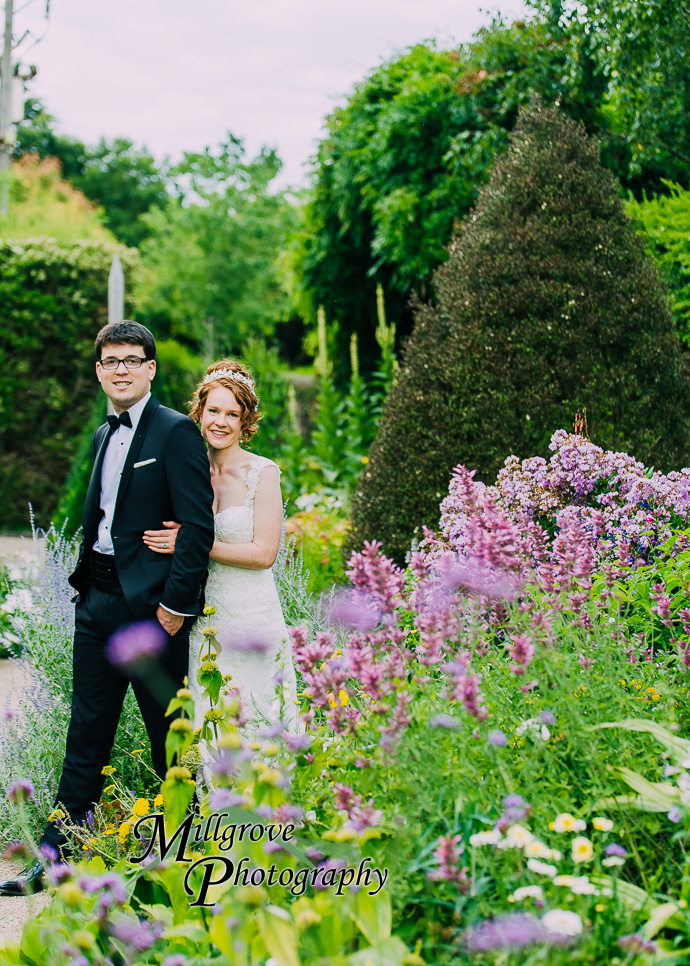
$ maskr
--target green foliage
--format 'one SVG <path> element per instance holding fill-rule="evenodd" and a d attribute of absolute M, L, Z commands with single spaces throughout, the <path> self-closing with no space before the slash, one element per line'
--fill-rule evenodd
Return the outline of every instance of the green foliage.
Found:
<path fill-rule="evenodd" d="M 39 524 L 47 525 L 56 508 L 61 488 L 80 443 L 85 424 L 89 422 L 98 390 L 95 378 L 93 341 L 99 328 L 107 321 L 107 279 L 116 246 L 90 241 L 59 244 L 48 238 L 25 241 L 0 241 L 0 303 L 3 308 L 3 324 L 0 336 L 0 362 L 4 375 L 0 389 L 0 526 L 5 529 L 26 529 L 30 499 Z M 134 251 L 119 249 L 129 289 L 138 262 Z"/>
<path fill-rule="evenodd" d="M 89 147 L 72 137 L 58 134 L 55 129 L 55 119 L 47 113 L 38 99 L 28 99 L 25 104 L 25 119 L 18 127 L 14 154 L 16 158 L 37 157 L 41 159 L 56 158 L 60 163 L 63 175 L 71 184 L 102 209 L 105 224 L 121 242 L 130 247 L 137 247 L 149 231 L 140 216 L 152 208 L 164 206 L 168 200 L 165 178 L 154 159 L 146 149 L 138 149 L 127 139 L 117 138 L 110 142 L 102 139 L 96 147 Z"/>
<path fill-rule="evenodd" d="M 93 466 L 93 439 L 96 429 L 105 421 L 106 411 L 106 397 L 100 393 L 93 402 L 91 415 L 82 429 L 77 448 L 61 492 L 55 516 L 59 527 L 64 523 L 71 533 L 75 533 L 81 525 L 83 511 Z"/>
<path fill-rule="evenodd" d="M 278 256 L 294 220 L 293 209 L 283 193 L 271 190 L 271 183 L 281 167 L 275 152 L 264 149 L 252 161 L 244 161 L 244 144 L 230 135 L 217 152 L 187 153 L 182 163 L 170 171 L 178 186 L 179 197 L 171 198 L 165 208 L 151 210 L 143 219 L 151 236 L 142 245 L 143 271 L 137 297 L 143 320 L 155 331 L 185 341 L 206 356 L 212 357 L 238 350 L 249 336 L 271 335 L 277 323 L 289 314 L 290 302 L 281 280 Z"/>
<path fill-rule="evenodd" d="M 667 183 L 670 194 L 647 198 L 637 201 L 631 198 L 628 205 L 628 212 L 645 234 L 648 248 L 670 290 L 671 306 L 679 333 L 685 342 L 690 345 L 690 192 L 677 184 Z"/>
<path fill-rule="evenodd" d="M 114 245 L 114 238 L 104 226 L 101 215 L 82 193 L 61 178 L 59 166 L 52 158 L 41 162 L 29 156 L 12 166 L 10 178 L 10 205 L 8 214 L 0 217 L 0 238 L 27 239 L 43 236 L 50 237 L 61 243 L 70 243 L 78 239 L 87 239 L 98 243 Z"/>
<path fill-rule="evenodd" d="M 255 381 L 259 393 L 260 407 L 263 417 L 259 425 L 259 432 L 248 445 L 253 452 L 275 459 L 276 455 L 289 433 L 288 397 L 289 393 L 286 370 L 279 357 L 278 351 L 275 345 L 270 345 L 260 338 L 250 337 L 244 343 L 241 354 L 242 361 L 249 369 Z"/>
<path fill-rule="evenodd" d="M 335 584 L 346 583 L 342 558 L 342 548 L 349 531 L 349 521 L 342 503 L 337 497 L 325 494 L 306 494 L 299 499 L 297 505 L 301 508 L 286 521 L 287 535 L 294 537 L 295 543 L 294 550 L 301 555 L 301 561 L 307 576 L 306 588 L 308 593 L 318 594 L 323 592 L 328 593 Z"/>
<path fill-rule="evenodd" d="M 184 346 L 172 339 L 156 339 L 157 365 L 154 389 L 155 394 L 161 403 L 183 413 L 187 412 L 187 405 L 197 384 L 205 371 L 205 363 L 203 359 Z"/>
<path fill-rule="evenodd" d="M 446 258 L 445 248 L 459 220 L 469 211 L 486 177 L 496 150 L 504 147 L 521 105 L 527 104 L 536 90 L 551 104 L 563 91 L 564 50 L 544 25 L 517 23 L 508 27 L 498 20 L 460 51 L 439 51 L 433 46 L 419 45 L 375 70 L 358 86 L 346 105 L 327 118 L 328 134 L 319 147 L 314 168 L 315 181 L 296 261 L 303 288 L 303 306 L 313 320 L 319 303 L 342 327 L 336 358 L 345 359 L 351 332 L 357 333 L 366 369 L 373 367 L 376 283 L 383 283 L 390 301 L 389 312 L 404 336 L 410 329 L 407 301 L 413 290 L 424 292 L 433 270 Z"/>
<path fill-rule="evenodd" d="M 679 0 L 528 0 L 530 6 L 538 11 L 551 25 L 554 38 L 559 38 L 566 58 L 564 69 L 567 87 L 574 83 L 584 92 L 588 86 L 599 100 L 597 111 L 597 132 L 602 139 L 605 162 L 624 184 L 638 193 L 659 191 L 665 178 L 688 186 L 690 130 L 690 74 L 687 57 L 690 28 L 687 5 Z"/>
<path fill-rule="evenodd" d="M 615 181 L 599 164 L 596 147 L 576 124 L 556 111 L 536 105 L 523 114 L 509 151 L 497 160 L 490 183 L 483 189 L 475 213 L 452 242 L 450 260 L 436 272 L 436 303 L 418 306 L 416 325 L 395 386 L 388 399 L 374 447 L 353 500 L 353 547 L 373 538 L 383 539 L 385 552 L 401 560 L 423 524 L 433 525 L 453 467 L 460 462 L 478 471 L 481 479 L 494 475 L 507 453 L 528 451 L 545 454 L 552 426 L 569 424 L 576 412 L 586 407 L 591 437 L 599 446 L 628 452 L 660 468 L 677 466 L 687 454 L 688 409 L 687 374 L 662 283 L 624 211 Z"/>

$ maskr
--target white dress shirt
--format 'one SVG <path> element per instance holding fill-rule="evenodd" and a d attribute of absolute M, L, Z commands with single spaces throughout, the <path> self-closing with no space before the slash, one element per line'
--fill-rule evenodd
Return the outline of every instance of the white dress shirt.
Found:
<path fill-rule="evenodd" d="M 151 396 L 150 392 L 128 410 L 132 424 L 131 428 L 120 424 L 111 436 L 103 459 L 101 475 L 100 506 L 104 513 L 99 525 L 97 539 L 93 547 L 95 551 L 108 555 L 114 555 L 114 548 L 111 533 L 113 519 L 119 486 L 125 463 L 136 429 L 143 411 Z"/>

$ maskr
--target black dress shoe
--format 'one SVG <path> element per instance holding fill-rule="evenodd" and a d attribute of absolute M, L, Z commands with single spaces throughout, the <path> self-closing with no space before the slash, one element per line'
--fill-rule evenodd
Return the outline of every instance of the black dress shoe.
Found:
<path fill-rule="evenodd" d="M 0 882 L 0 897 L 20 897 L 41 892 L 44 888 L 45 871 L 41 863 L 37 860 L 33 865 L 26 869 L 15 879 L 7 880 Z"/>

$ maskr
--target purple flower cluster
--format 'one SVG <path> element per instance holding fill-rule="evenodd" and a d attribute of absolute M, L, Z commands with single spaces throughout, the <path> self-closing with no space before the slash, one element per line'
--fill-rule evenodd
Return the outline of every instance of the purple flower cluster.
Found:
<path fill-rule="evenodd" d="M 462 891 L 468 889 L 470 884 L 467 876 L 468 866 L 460 866 L 462 856 L 464 852 L 464 846 L 460 835 L 453 836 L 449 835 L 439 837 L 436 848 L 433 854 L 437 867 L 427 873 L 427 878 L 433 881 L 445 881 L 453 883 Z"/>
<path fill-rule="evenodd" d="M 34 797 L 35 792 L 33 784 L 30 779 L 20 778 L 10 784 L 7 790 L 7 797 L 10 802 L 17 804 L 29 801 Z"/>
<path fill-rule="evenodd" d="M 646 470 L 643 464 L 626 454 L 604 451 L 582 436 L 558 430 L 549 444 L 554 453 L 548 463 L 539 456 L 521 461 L 515 455 L 508 458 L 492 487 L 473 481 L 473 474 L 461 466 L 455 468 L 448 495 L 441 504 L 440 538 L 427 538 L 427 548 L 434 557 L 449 549 L 472 570 L 478 560 L 495 571 L 526 577 L 537 573 L 542 590 L 585 590 L 592 568 L 608 560 L 613 580 L 621 570 L 669 536 L 671 526 L 686 526 L 690 518 L 690 467 L 667 475 Z M 540 523 L 556 519 L 556 538 L 551 541 Z M 668 615 L 662 599 L 656 603 L 663 621 Z M 476 590 L 489 596 L 489 585 Z"/>
<path fill-rule="evenodd" d="M 128 955 L 134 957 L 136 953 L 140 953 L 150 948 L 161 936 L 164 930 L 164 924 L 158 921 L 134 921 L 124 918 L 119 922 L 111 926 L 111 931 L 113 936 L 125 944 Z"/>
<path fill-rule="evenodd" d="M 383 813 L 373 807 L 373 799 L 363 805 L 361 795 L 355 795 L 351 787 L 337 782 L 334 786 L 334 796 L 336 809 L 345 813 L 347 817 L 343 827 L 358 832 L 379 824 Z"/>
<path fill-rule="evenodd" d="M 493 920 L 488 920 L 468 930 L 465 936 L 465 944 L 469 951 L 479 953 L 502 949 L 519 949 L 544 941 L 544 929 L 539 920 L 532 916 L 519 914 L 512 914 Z"/>
<path fill-rule="evenodd" d="M 511 793 L 503 798 L 503 812 L 495 826 L 499 831 L 503 831 L 512 825 L 525 819 L 529 814 L 531 807 L 527 801 L 519 794 Z"/>

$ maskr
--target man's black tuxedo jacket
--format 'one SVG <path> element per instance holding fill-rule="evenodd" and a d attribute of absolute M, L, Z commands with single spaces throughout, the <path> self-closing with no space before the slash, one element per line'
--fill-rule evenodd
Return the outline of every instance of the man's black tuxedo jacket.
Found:
<path fill-rule="evenodd" d="M 127 456 L 119 486 L 111 531 L 117 572 L 127 602 L 136 618 L 151 618 L 160 604 L 180 613 L 199 614 L 202 606 L 202 591 L 214 537 L 213 494 L 210 479 L 209 462 L 201 435 L 191 419 L 161 405 L 152 396 L 142 413 Z M 80 594 L 86 591 L 91 575 L 91 549 L 96 541 L 103 512 L 100 507 L 101 472 L 110 427 L 106 424 L 96 430 L 93 443 L 94 465 L 83 513 L 83 533 L 77 566 L 68 581 Z M 162 529 L 164 520 L 174 520 L 181 524 L 173 555 L 156 553 L 144 545 L 142 538 L 145 530 Z"/>

